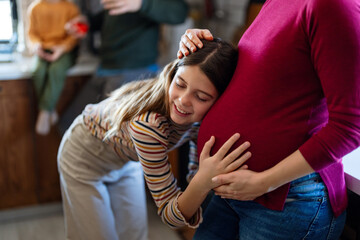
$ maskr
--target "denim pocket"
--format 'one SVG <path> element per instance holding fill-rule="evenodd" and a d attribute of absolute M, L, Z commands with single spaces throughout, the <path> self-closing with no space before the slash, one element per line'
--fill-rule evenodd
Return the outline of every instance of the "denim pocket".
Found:
<path fill-rule="evenodd" d="M 300 178 L 290 183 L 290 187 L 286 201 L 286 202 L 301 201 L 315 201 L 313 200 L 321 201 L 320 199 L 326 196 L 327 196 L 327 191 L 326 187 L 318 173 L 314 173 L 301 178 Z"/>

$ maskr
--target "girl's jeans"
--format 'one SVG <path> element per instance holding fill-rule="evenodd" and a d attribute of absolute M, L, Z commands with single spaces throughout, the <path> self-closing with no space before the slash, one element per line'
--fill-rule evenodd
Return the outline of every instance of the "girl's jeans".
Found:
<path fill-rule="evenodd" d="M 237 239 L 246 240 L 281 240 L 312 239 L 316 240 L 329 239 L 338 239 L 342 232 L 345 222 L 346 212 L 342 213 L 339 217 L 335 218 L 331 209 L 326 188 L 318 173 L 314 173 L 298 179 L 291 183 L 289 192 L 283 211 L 276 211 L 268 209 L 257 203 L 252 201 L 241 201 L 226 199 L 222 199 L 218 196 L 214 196 L 206 210 L 203 223 L 201 224 L 194 237 L 195 240 L 222 240 L 220 239 L 233 240 Z"/>

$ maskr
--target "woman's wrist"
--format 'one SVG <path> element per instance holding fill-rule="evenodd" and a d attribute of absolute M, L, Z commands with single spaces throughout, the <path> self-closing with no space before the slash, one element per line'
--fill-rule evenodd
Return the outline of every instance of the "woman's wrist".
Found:
<path fill-rule="evenodd" d="M 260 180 L 262 185 L 264 186 L 265 192 L 266 193 L 270 192 L 276 189 L 282 185 L 283 185 L 280 180 L 278 175 L 274 173 L 274 169 L 272 168 L 269 169 L 264 171 L 260 173 Z"/>
<path fill-rule="evenodd" d="M 298 150 L 293 153 L 287 157 L 271 168 L 262 172 L 262 180 L 266 185 L 268 192 L 272 191 L 283 185 L 308 174 L 312 173 L 314 171 L 302 155 L 299 150 Z"/>

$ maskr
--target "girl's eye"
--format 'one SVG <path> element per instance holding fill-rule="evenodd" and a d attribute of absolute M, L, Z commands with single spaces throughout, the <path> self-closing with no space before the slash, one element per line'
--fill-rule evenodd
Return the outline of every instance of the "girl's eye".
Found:
<path fill-rule="evenodd" d="M 180 88 L 185 88 L 185 85 L 182 85 L 177 82 L 175 82 L 176 86 Z"/>
<path fill-rule="evenodd" d="M 205 102 L 209 100 L 204 98 L 203 98 L 197 95 L 197 99 L 202 102 Z"/>

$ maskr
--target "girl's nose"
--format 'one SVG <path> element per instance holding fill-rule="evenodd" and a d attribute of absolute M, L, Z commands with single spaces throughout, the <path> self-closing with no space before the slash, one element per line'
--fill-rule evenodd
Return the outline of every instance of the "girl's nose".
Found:
<path fill-rule="evenodd" d="M 180 96 L 179 100 L 180 102 L 183 106 L 190 106 L 191 104 L 191 99 L 189 95 L 187 94 L 182 94 L 184 95 Z"/>

